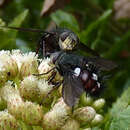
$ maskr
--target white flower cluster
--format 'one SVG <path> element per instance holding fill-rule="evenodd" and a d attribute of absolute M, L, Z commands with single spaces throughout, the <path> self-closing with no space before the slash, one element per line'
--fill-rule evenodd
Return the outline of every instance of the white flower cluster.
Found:
<path fill-rule="evenodd" d="M 11 51 L 0 51 L 0 129 L 11 130 L 23 129 L 26 127 L 34 128 L 40 130 L 80 130 L 78 129 L 85 130 L 90 129 L 98 125 L 103 121 L 103 117 L 100 113 L 105 103 L 105 99 L 99 99 L 95 101 L 90 97 L 86 97 L 84 93 L 72 114 L 72 109 L 64 103 L 60 89 L 62 88 L 62 84 L 59 90 L 55 90 L 54 87 L 48 80 L 55 71 L 56 75 L 52 82 L 60 81 L 64 78 L 55 70 L 45 75 L 37 75 L 40 74 L 45 73 L 52 69 L 55 65 L 51 63 L 49 58 L 41 60 L 38 59 L 37 53 L 30 52 L 25 54 L 18 50 L 13 50 Z"/>

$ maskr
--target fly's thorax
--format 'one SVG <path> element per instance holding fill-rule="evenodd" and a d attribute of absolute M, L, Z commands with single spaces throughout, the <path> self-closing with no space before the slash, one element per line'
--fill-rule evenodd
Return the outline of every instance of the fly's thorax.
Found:
<path fill-rule="evenodd" d="M 50 59 L 53 64 L 58 64 L 56 63 L 60 60 L 58 59 L 62 59 L 60 57 L 62 56 L 62 52 L 60 51 L 53 53 L 50 55 Z"/>

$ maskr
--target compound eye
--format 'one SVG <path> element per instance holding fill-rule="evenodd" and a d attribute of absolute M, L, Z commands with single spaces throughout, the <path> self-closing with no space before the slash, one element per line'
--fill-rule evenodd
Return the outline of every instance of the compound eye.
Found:
<path fill-rule="evenodd" d="M 63 41 L 70 35 L 66 32 L 65 32 L 61 34 L 60 39 Z"/>

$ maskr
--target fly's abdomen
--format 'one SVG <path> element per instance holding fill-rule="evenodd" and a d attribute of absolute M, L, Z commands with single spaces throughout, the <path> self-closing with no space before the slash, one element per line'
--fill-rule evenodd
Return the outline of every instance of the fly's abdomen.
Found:
<path fill-rule="evenodd" d="M 89 93 L 91 95 L 97 95 L 98 91 L 99 93 L 100 87 L 100 83 L 98 77 L 98 75 L 87 70 L 83 70 L 80 75 L 81 80 L 83 84 L 84 88 L 88 94 Z"/>

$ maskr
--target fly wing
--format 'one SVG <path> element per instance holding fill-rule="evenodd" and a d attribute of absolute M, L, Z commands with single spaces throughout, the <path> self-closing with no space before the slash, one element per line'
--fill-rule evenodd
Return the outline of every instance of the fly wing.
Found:
<path fill-rule="evenodd" d="M 84 43 L 80 42 L 79 47 L 80 49 L 86 52 L 86 51 L 91 54 L 95 56 L 99 56 L 98 57 L 100 56 L 97 52 L 86 45 Z"/>
<path fill-rule="evenodd" d="M 63 84 L 62 95 L 65 102 L 68 106 L 73 107 L 77 101 L 77 100 L 84 91 L 84 89 L 81 81 L 80 78 L 77 77 L 73 74 L 69 72 L 70 73 L 67 73 L 65 74 Z"/>
<path fill-rule="evenodd" d="M 97 66 L 97 68 L 98 66 L 100 70 L 103 70 L 108 71 L 113 69 L 117 67 L 117 64 L 110 60 L 105 59 L 103 58 L 97 57 L 91 58 L 92 57 L 86 59 L 88 62 L 88 64 L 92 64 L 91 63 Z"/>

